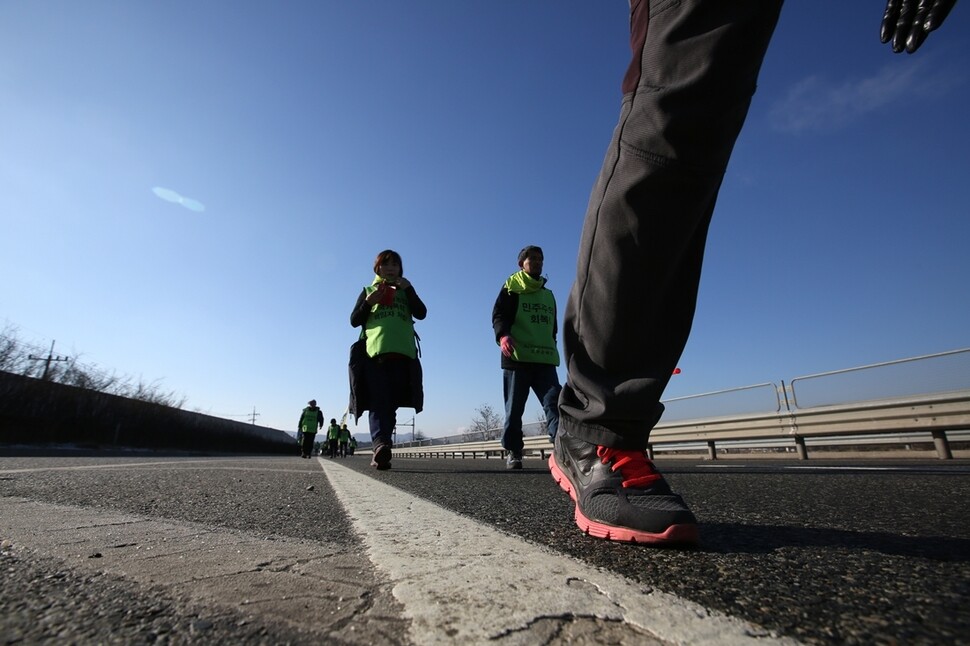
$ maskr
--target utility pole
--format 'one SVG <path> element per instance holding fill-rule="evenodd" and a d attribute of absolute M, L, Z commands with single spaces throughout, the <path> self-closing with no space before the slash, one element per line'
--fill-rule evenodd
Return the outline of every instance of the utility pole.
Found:
<path fill-rule="evenodd" d="M 45 367 L 41 379 L 45 381 L 48 380 L 51 362 L 66 362 L 70 358 L 58 355 L 56 357 L 53 353 L 54 346 L 57 340 L 53 341 L 47 358 L 30 354 L 28 355 L 28 359 L 33 360 L 41 360 L 45 361 Z"/>
<path fill-rule="evenodd" d="M 255 426 L 256 416 L 257 418 L 260 414 L 256 412 L 256 408 L 254 405 L 251 415 L 251 423 Z"/>

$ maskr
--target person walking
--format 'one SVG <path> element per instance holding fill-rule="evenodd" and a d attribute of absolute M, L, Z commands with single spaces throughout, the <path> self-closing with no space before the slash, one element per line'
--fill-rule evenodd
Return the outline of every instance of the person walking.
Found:
<path fill-rule="evenodd" d="M 545 255 L 540 247 L 529 244 L 518 253 L 519 270 L 511 275 L 502 286 L 493 307 L 492 320 L 495 339 L 501 350 L 501 361 L 505 410 L 502 445 L 506 452 L 506 468 L 521 469 L 523 446 L 522 418 L 530 390 L 535 393 L 543 408 L 549 438 L 555 438 L 559 421 L 558 403 L 561 387 L 556 369 L 560 362 L 557 340 L 558 327 L 556 302 L 553 294 L 546 286 L 547 278 L 541 276 Z"/>
<path fill-rule="evenodd" d="M 565 309 L 563 337 L 567 379 L 561 394 L 559 429 L 549 463 L 553 477 L 574 501 L 576 524 L 587 534 L 609 540 L 658 544 L 699 542 L 697 520 L 680 495 L 675 494 L 645 453 L 650 433 L 664 411 L 660 399 L 684 348 L 692 325 L 707 233 L 725 171 L 755 90 L 758 74 L 782 6 L 782 0 L 685 0 L 660 6 L 644 0 L 630 0 L 630 41 L 633 57 L 623 78 L 619 121 L 589 201 L 580 242 L 576 276 Z M 953 0 L 888 0 L 878 37 L 896 52 L 915 52 L 931 31 L 940 26 L 954 4 Z"/>
<path fill-rule="evenodd" d="M 310 458 L 313 451 L 316 434 L 323 425 L 323 413 L 317 406 L 316 400 L 311 399 L 303 410 L 298 423 L 298 437 L 300 441 L 301 455 L 302 458 Z"/>
<path fill-rule="evenodd" d="M 405 278 L 401 256 L 395 251 L 388 249 L 377 254 L 373 266 L 375 276 L 371 284 L 363 288 L 351 313 L 350 321 L 352 326 L 362 328 L 361 336 L 366 342 L 366 358 L 362 377 L 355 382 L 352 375 L 350 410 L 357 420 L 365 409 L 369 412 L 369 428 L 373 446 L 373 457 L 371 465 L 379 470 L 389 469 L 391 464 L 393 437 L 399 407 L 409 407 L 420 413 L 423 408 L 423 380 L 413 320 L 423 320 L 427 314 L 427 309 L 410 281 Z"/>
<path fill-rule="evenodd" d="M 340 457 L 346 458 L 348 454 L 348 446 L 351 438 L 351 434 L 346 424 L 347 423 L 342 423 L 339 428 L 338 434 L 339 452 Z"/>
<path fill-rule="evenodd" d="M 339 434 L 340 430 L 335 419 L 331 418 L 327 431 L 326 440 L 327 453 L 329 458 L 333 458 L 336 457 L 338 450 Z"/>

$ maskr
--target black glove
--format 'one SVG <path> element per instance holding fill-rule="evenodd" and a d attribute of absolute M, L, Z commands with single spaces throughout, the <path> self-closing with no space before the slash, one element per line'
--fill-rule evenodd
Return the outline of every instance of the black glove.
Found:
<path fill-rule="evenodd" d="M 888 0 L 881 25 L 880 39 L 883 44 L 892 40 L 892 49 L 896 54 L 905 50 L 909 53 L 915 52 L 927 37 L 928 33 L 938 28 L 943 22 L 955 4 L 957 0 Z"/>

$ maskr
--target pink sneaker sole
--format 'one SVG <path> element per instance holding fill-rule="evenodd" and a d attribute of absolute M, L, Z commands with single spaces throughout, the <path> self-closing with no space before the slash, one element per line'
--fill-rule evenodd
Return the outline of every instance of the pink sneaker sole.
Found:
<path fill-rule="evenodd" d="M 575 504 L 575 520 L 578 527 L 586 534 L 598 538 L 620 542 L 640 543 L 656 545 L 679 544 L 699 544 L 699 528 L 695 525 L 672 525 L 662 533 L 651 533 L 623 527 L 609 525 L 588 519 L 581 511 L 572 484 L 559 467 L 553 454 L 549 458 L 548 464 L 553 478 L 562 489 L 568 493 Z"/>

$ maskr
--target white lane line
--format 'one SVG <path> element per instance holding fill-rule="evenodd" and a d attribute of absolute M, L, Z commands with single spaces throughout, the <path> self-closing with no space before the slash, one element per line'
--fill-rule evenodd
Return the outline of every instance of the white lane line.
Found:
<path fill-rule="evenodd" d="M 227 464 L 240 460 L 233 458 L 228 459 L 206 459 L 174 461 L 140 462 L 66 466 L 32 467 L 16 469 L 0 469 L 0 476 L 6 475 L 55 471 L 76 471 L 123 468 L 128 467 L 136 468 L 162 466 L 176 466 L 180 470 L 195 470 L 204 469 L 208 471 L 222 470 L 229 471 L 247 471 L 263 473 L 273 472 L 286 473 L 305 473 L 305 469 L 289 468 L 266 468 L 243 466 L 212 466 L 212 463 Z"/>
<path fill-rule="evenodd" d="M 873 467 L 851 466 L 786 466 L 782 468 L 793 470 L 838 470 L 861 471 L 865 470 L 872 471 L 899 471 L 912 470 L 908 467 Z"/>
<path fill-rule="evenodd" d="M 605 622 L 615 632 L 620 629 L 619 643 L 642 643 L 652 635 L 669 644 L 795 644 L 799 642 L 777 637 L 759 626 L 712 611 L 671 594 L 654 590 L 478 523 L 331 461 L 319 460 L 348 516 L 366 546 L 372 562 L 390 578 L 394 596 L 405 606 L 405 616 L 411 619 L 411 639 L 417 644 L 494 643 L 535 643 L 539 624 L 551 622 L 565 624 L 586 618 Z"/>
<path fill-rule="evenodd" d="M 0 475 L 5 474 L 31 473 L 49 471 L 72 471 L 106 469 L 149 466 L 168 465 L 180 465 L 219 462 L 224 460 L 196 459 L 198 460 L 164 461 L 138 462 L 83 465 L 61 466 L 34 467 L 15 469 L 4 469 L 0 470 Z"/>
<path fill-rule="evenodd" d="M 706 468 L 710 469 L 723 468 L 747 468 L 756 469 L 760 468 L 784 470 L 840 470 L 855 471 L 859 470 L 880 471 L 904 471 L 918 469 L 922 467 L 873 467 L 857 466 L 793 465 L 758 465 L 736 464 L 696 464 L 696 468 Z"/>

